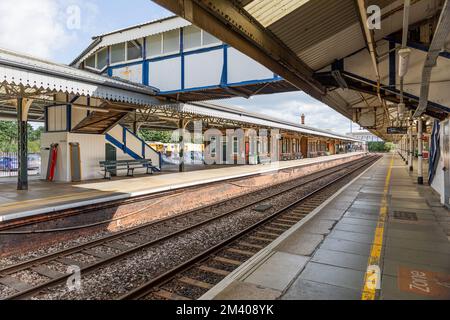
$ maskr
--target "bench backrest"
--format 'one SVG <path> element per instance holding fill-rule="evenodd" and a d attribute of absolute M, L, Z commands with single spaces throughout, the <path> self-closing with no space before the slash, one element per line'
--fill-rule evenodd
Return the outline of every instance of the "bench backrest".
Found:
<path fill-rule="evenodd" d="M 150 165 L 152 164 L 151 160 L 145 159 L 135 159 L 131 160 L 113 160 L 99 161 L 100 166 L 103 167 L 112 167 L 119 166 L 138 165 Z"/>

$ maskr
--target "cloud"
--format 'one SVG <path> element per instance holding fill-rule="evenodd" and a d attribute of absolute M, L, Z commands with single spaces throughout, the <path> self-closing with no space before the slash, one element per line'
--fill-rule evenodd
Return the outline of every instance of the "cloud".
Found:
<path fill-rule="evenodd" d="M 213 102 L 224 105 L 237 106 L 249 111 L 259 113 L 291 122 L 299 123 L 301 114 L 305 114 L 306 118 L 306 125 L 321 129 L 325 129 L 334 131 L 343 134 L 350 132 L 350 120 L 338 113 L 328 106 L 310 97 L 302 92 L 285 93 L 256 96 L 250 99 L 236 98 L 225 100 L 218 100 Z M 353 125 L 353 130 L 360 127 L 357 125 Z"/>
<path fill-rule="evenodd" d="M 78 33 L 89 26 L 90 18 L 93 14 L 84 14 L 96 11 L 96 7 L 88 2 L 79 0 L 41 0 L 37 1 L 23 0 L 0 0 L 0 15 L 2 18 L 0 21 L 0 47 L 7 49 L 29 54 L 35 56 L 48 59 L 57 59 L 58 52 L 66 49 L 78 41 Z M 79 29 L 72 29 L 68 24 L 70 17 L 70 11 L 67 9 L 72 6 L 79 7 L 83 18 L 86 17 L 87 23 L 84 20 Z"/>

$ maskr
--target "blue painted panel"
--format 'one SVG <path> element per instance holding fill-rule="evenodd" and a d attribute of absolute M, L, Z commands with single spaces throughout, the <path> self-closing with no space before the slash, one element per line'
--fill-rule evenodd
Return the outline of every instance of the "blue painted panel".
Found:
<path fill-rule="evenodd" d="M 126 147 L 113 137 L 108 134 L 105 135 L 106 140 L 118 148 L 122 150 L 133 158 L 137 160 L 142 158 L 131 150 Z"/>

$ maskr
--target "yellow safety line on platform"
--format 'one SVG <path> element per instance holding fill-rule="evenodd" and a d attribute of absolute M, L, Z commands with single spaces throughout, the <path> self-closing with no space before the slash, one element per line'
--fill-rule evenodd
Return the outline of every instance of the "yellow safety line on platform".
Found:
<path fill-rule="evenodd" d="M 383 241 L 385 222 L 387 218 L 388 206 L 388 196 L 392 169 L 394 161 L 394 157 L 392 156 L 385 181 L 383 195 L 379 212 L 379 216 L 370 254 L 368 261 L 368 265 L 364 281 L 364 286 L 361 298 L 363 300 L 375 300 L 377 289 L 381 284 L 381 277 L 380 260 Z"/>

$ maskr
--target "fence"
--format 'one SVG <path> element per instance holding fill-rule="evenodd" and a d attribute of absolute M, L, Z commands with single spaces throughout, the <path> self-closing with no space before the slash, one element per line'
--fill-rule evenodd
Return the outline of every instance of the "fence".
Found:
<path fill-rule="evenodd" d="M 0 152 L 0 177 L 12 177 L 17 176 L 18 172 L 18 152 Z M 40 154 L 28 154 L 28 175 L 31 176 L 39 175 L 41 171 L 41 158 Z"/>

